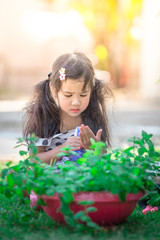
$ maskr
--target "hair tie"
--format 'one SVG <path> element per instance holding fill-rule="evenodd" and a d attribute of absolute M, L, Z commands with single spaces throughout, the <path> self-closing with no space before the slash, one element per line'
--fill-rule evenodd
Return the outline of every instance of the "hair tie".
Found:
<path fill-rule="evenodd" d="M 50 77 L 52 73 L 51 71 L 48 75 L 47 81 L 48 80 L 49 82 L 50 78 Z"/>

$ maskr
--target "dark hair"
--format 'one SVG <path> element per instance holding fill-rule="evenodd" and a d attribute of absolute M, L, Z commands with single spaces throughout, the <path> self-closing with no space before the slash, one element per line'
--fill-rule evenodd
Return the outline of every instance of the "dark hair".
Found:
<path fill-rule="evenodd" d="M 53 136 L 57 131 L 60 127 L 60 116 L 59 109 L 51 93 L 49 83 L 51 83 L 55 88 L 57 92 L 61 89 L 62 81 L 58 79 L 60 75 L 59 70 L 64 67 L 66 75 L 65 79 L 75 79 L 84 78 L 84 83 L 83 90 L 89 84 L 91 88 L 91 93 L 89 105 L 81 115 L 83 124 L 88 125 L 92 130 L 96 134 L 99 129 L 102 128 L 102 141 L 107 142 L 108 147 L 110 144 L 110 139 L 108 125 L 109 125 L 106 110 L 105 101 L 108 96 L 111 96 L 112 93 L 109 87 L 101 81 L 94 77 L 94 70 L 91 61 L 82 53 L 76 52 L 72 54 L 65 54 L 59 57 L 55 62 L 52 67 L 52 73 L 48 75 L 48 79 L 40 83 L 35 86 L 34 98 L 28 105 L 25 109 L 26 110 L 26 114 L 24 118 L 23 133 L 24 137 L 25 137 L 32 133 L 39 137 L 46 138 Z"/>

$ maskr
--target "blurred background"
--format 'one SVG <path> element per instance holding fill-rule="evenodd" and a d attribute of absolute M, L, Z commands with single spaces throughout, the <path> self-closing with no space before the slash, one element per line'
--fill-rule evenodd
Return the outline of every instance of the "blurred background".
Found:
<path fill-rule="evenodd" d="M 96 69 L 96 75 L 111 84 L 115 97 L 114 102 L 109 102 L 109 113 L 112 142 L 113 147 L 125 146 L 128 137 L 135 135 L 140 135 L 142 130 L 152 133 L 156 145 L 160 145 L 160 44 L 160 0 L 22 0 L 0 0 L 0 159 L 17 156 L 17 149 L 13 148 L 16 142 L 16 138 L 21 136 L 21 119 L 23 115 L 22 109 L 30 98 L 35 84 L 47 78 L 49 72 L 55 59 L 60 55 L 67 52 L 80 51 L 84 52 L 91 60 Z"/>

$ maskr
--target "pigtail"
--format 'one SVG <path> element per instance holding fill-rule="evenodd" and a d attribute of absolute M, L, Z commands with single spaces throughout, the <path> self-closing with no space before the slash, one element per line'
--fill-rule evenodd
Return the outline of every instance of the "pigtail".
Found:
<path fill-rule="evenodd" d="M 109 123 L 106 110 L 106 98 L 108 98 L 112 96 L 112 92 L 110 88 L 101 81 L 95 78 L 94 80 L 95 80 L 91 95 L 89 104 L 86 110 L 82 114 L 83 122 L 87 125 L 89 125 L 94 133 L 95 135 L 100 128 L 102 128 L 103 129 L 101 139 L 102 137 L 102 141 L 106 142 L 109 147 L 111 145 L 110 140 L 109 127 Z"/>
<path fill-rule="evenodd" d="M 49 78 L 46 80 L 41 82 L 35 86 L 33 99 L 28 105 L 25 109 L 26 113 L 23 120 L 25 124 L 23 128 L 23 134 L 25 137 L 31 134 L 31 133 L 35 133 L 36 136 L 41 137 L 45 137 L 47 138 L 53 135 L 59 126 L 60 125 L 59 120 L 59 110 L 52 96 L 50 89 L 49 82 L 50 82 Z"/>

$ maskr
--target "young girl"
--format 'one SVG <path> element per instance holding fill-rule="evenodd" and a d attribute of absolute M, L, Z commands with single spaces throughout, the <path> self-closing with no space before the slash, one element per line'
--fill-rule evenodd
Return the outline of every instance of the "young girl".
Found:
<path fill-rule="evenodd" d="M 106 86 L 99 80 L 95 78 L 94 71 L 91 61 L 82 53 L 76 52 L 72 54 L 65 54 L 59 57 L 54 63 L 52 68 L 52 72 L 48 75 L 48 79 L 36 85 L 34 99 L 26 108 L 26 120 L 23 131 L 25 138 L 34 132 L 39 139 L 36 144 L 38 147 L 38 156 L 43 162 L 48 163 L 53 159 L 59 162 L 61 160 L 56 157 L 62 147 L 69 145 L 75 150 L 83 149 L 87 149 L 91 146 L 90 137 L 97 141 L 101 140 L 107 143 L 108 147 L 110 144 L 110 140 L 108 126 L 108 121 L 105 104 L 105 98 L 112 94 L 108 86 Z M 80 125 L 80 132 L 79 136 L 74 136 L 75 128 Z"/>

